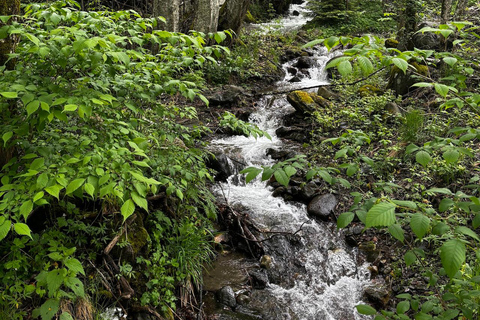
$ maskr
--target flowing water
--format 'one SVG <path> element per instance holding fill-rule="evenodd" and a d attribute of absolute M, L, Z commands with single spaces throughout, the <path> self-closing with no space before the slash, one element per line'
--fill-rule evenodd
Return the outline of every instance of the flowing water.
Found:
<path fill-rule="evenodd" d="M 282 237 L 275 237 L 276 240 L 264 242 L 265 253 L 273 257 L 273 271 L 269 272 L 270 283 L 260 296 L 256 290 L 251 297 L 260 301 L 256 306 L 254 301 L 250 306 L 264 319 L 303 319 L 307 320 L 340 319 L 369 319 L 356 313 L 354 306 L 361 302 L 364 287 L 369 283 L 369 272 L 366 265 L 357 266 L 357 252 L 346 245 L 333 223 L 318 222 L 308 216 L 304 205 L 287 203 L 283 199 L 272 196 L 272 191 L 266 184 L 258 179 L 246 185 L 238 175 L 232 175 L 226 182 L 218 183 L 214 191 L 220 199 L 226 198 L 230 206 L 240 205 L 248 211 L 250 217 L 257 226 L 264 229 L 294 233 L 300 229 L 300 238 L 292 242 Z M 217 153 L 221 152 L 250 166 L 273 165 L 272 159 L 266 155 L 269 148 L 282 149 L 288 147 L 275 135 L 275 130 L 282 125 L 282 118 L 294 111 L 284 96 L 267 96 L 258 102 L 259 109 L 251 115 L 250 121 L 271 135 L 271 140 L 264 137 L 256 139 L 242 136 L 234 136 L 211 141 L 211 149 Z M 324 69 L 325 63 L 335 55 L 319 49 L 311 57 L 316 61 L 300 82 L 290 83 L 292 76 L 287 70 L 297 61 L 290 61 L 283 66 L 286 72 L 285 78 L 276 85 L 280 88 L 303 87 L 328 83 Z M 281 20 L 288 28 L 304 24 L 308 19 L 301 15 L 296 17 L 290 16 Z M 268 310 L 262 310 L 266 294 L 273 305 L 268 305 Z M 299 9 L 297 4 L 290 12 Z M 303 4 L 301 10 L 306 10 Z M 275 271 L 281 275 L 275 276 Z"/>

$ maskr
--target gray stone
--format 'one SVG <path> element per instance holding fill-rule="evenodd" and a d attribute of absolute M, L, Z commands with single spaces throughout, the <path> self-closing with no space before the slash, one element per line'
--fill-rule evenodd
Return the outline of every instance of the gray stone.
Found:
<path fill-rule="evenodd" d="M 310 68 L 314 66 L 315 62 L 313 59 L 307 56 L 301 56 L 296 63 L 293 64 L 293 68 L 294 67 L 302 69 Z"/>
<path fill-rule="evenodd" d="M 230 286 L 225 286 L 220 289 L 217 293 L 217 298 L 219 302 L 229 307 L 233 308 L 237 305 L 236 301 L 235 294 L 233 290 Z"/>
<path fill-rule="evenodd" d="M 364 294 L 365 298 L 376 307 L 381 309 L 385 308 L 385 307 L 390 299 L 391 294 L 389 289 L 384 286 L 383 286 L 377 285 L 379 286 L 370 286 L 365 289 Z"/>
<path fill-rule="evenodd" d="M 309 183 L 305 184 L 301 190 L 300 196 L 302 197 L 304 201 L 310 201 L 315 195 L 318 191 L 319 189 L 317 185 L 313 182 L 307 182 Z"/>
<path fill-rule="evenodd" d="M 319 218 L 323 220 L 328 220 L 329 215 L 333 212 L 337 204 L 337 198 L 332 194 L 323 194 L 325 195 L 320 195 L 313 198 L 308 205 L 307 212 L 311 215 Z"/>
<path fill-rule="evenodd" d="M 324 86 L 322 86 L 318 88 L 317 93 L 320 96 L 326 99 L 331 100 L 339 100 L 340 98 L 340 96 L 336 93 L 330 90 Z"/>
<path fill-rule="evenodd" d="M 217 105 L 227 104 L 231 103 L 236 102 L 241 95 L 245 94 L 245 93 L 244 89 L 238 86 L 230 85 L 225 85 L 221 90 L 217 91 L 207 97 L 209 98 L 210 104 Z"/>
<path fill-rule="evenodd" d="M 254 270 L 249 272 L 249 274 L 252 280 L 252 284 L 253 288 L 258 289 L 264 289 L 267 285 L 269 282 L 267 273 L 265 269 L 257 269 L 259 270 Z"/>

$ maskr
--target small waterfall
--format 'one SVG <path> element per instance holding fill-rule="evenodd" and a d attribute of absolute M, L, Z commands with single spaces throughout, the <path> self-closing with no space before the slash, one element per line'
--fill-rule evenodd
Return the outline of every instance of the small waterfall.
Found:
<path fill-rule="evenodd" d="M 342 319 L 371 319 L 357 313 L 354 306 L 361 303 L 364 287 L 370 283 L 370 274 L 366 265 L 357 266 L 357 252 L 345 244 L 340 233 L 332 223 L 319 223 L 308 216 L 305 205 L 286 203 L 283 199 L 272 196 L 272 190 L 258 178 L 247 185 L 244 180 L 233 175 L 224 182 L 220 183 L 213 189 L 220 199 L 225 196 L 230 206 L 239 205 L 247 209 L 254 224 L 267 230 L 295 233 L 300 238 L 292 241 L 281 237 L 275 237 L 275 241 L 264 241 L 265 252 L 274 258 L 272 276 L 266 290 L 253 290 L 251 307 L 265 319 L 333 320 Z M 244 162 L 250 166 L 273 165 L 273 161 L 267 154 L 268 149 L 282 149 L 282 141 L 275 135 L 275 130 L 282 125 L 282 118 L 294 111 L 284 96 L 266 96 L 258 102 L 259 109 L 250 116 L 250 121 L 271 135 L 271 140 L 264 137 L 256 139 L 242 136 L 233 136 L 212 141 L 210 148 L 218 151 L 222 150 L 227 156 L 234 150 L 235 157 L 242 156 Z M 283 64 L 287 76 L 276 85 L 281 90 L 327 84 L 327 78 L 324 68 L 327 61 L 338 54 L 317 48 L 311 58 L 314 62 L 299 82 L 289 82 L 292 76 L 288 71 L 299 59 Z M 287 27 L 303 25 L 306 21 L 304 14 L 281 19 L 280 23 Z M 274 301 L 274 306 L 265 311 L 265 299 Z M 291 12 L 301 9 L 306 11 L 305 4 L 292 6 Z M 271 25 L 263 23 L 263 28 Z"/>

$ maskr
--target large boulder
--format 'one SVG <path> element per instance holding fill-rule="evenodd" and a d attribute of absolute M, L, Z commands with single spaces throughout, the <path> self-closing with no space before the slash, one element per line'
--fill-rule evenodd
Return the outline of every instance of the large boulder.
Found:
<path fill-rule="evenodd" d="M 296 111 L 302 114 L 307 113 L 311 113 L 319 110 L 322 108 L 328 107 L 328 103 L 326 99 L 320 96 L 315 93 L 310 93 L 303 91 L 296 91 L 290 92 L 287 96 L 287 100 L 292 106 Z"/>
<path fill-rule="evenodd" d="M 315 61 L 313 58 L 306 56 L 301 56 L 292 66 L 300 69 L 304 69 L 311 68 L 315 65 Z"/>
<path fill-rule="evenodd" d="M 234 308 L 237 304 L 235 294 L 231 286 L 226 286 L 222 288 L 217 292 L 217 298 L 220 303 L 231 308 Z"/>
<path fill-rule="evenodd" d="M 322 195 L 319 195 L 313 198 L 308 205 L 307 210 L 308 214 L 320 219 L 326 221 L 337 205 L 337 201 L 336 197 L 332 194 L 326 194 Z"/>
<path fill-rule="evenodd" d="M 405 73 L 396 66 L 391 69 L 389 81 L 387 85 L 387 89 L 391 89 L 395 91 L 397 95 L 403 95 L 407 93 L 411 90 L 411 86 L 417 82 L 418 82 L 418 78 L 415 77 L 413 72 L 408 69 L 406 73 Z M 428 76 L 429 72 L 428 66 L 420 64 L 416 62 L 409 62 L 415 68 L 417 73 L 422 74 L 420 75 Z"/>
<path fill-rule="evenodd" d="M 216 91 L 209 95 L 208 96 L 209 101 L 211 105 L 228 105 L 237 102 L 241 96 L 245 94 L 244 89 L 238 86 L 230 85 L 226 85 L 221 89 Z"/>

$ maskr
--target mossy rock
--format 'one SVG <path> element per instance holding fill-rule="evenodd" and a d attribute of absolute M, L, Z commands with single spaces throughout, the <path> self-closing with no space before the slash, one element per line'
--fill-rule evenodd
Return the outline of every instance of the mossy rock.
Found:
<path fill-rule="evenodd" d="M 248 23 L 256 23 L 256 19 L 253 16 L 250 11 L 247 11 L 247 12 L 245 16 L 244 21 Z"/>
<path fill-rule="evenodd" d="M 318 110 L 322 108 L 328 107 L 328 101 L 324 98 L 320 96 L 315 93 L 310 93 L 303 91 L 293 91 L 287 95 L 287 101 L 294 107 L 296 111 L 303 114 L 306 113 L 311 113 Z"/>
<path fill-rule="evenodd" d="M 407 69 L 407 72 L 405 73 L 400 69 L 395 66 L 391 68 L 390 74 L 389 81 L 387 85 L 387 89 L 392 89 L 397 93 L 395 94 L 404 95 L 410 91 L 410 87 L 418 81 L 418 80 L 414 78 L 411 70 Z M 416 70 L 416 72 L 424 76 L 429 76 L 429 71 L 428 66 L 420 64 L 415 61 L 409 61 L 409 64 L 413 66 Z"/>
<path fill-rule="evenodd" d="M 148 243 L 149 236 L 147 231 L 143 226 L 139 226 L 135 225 L 134 228 L 130 228 L 127 237 L 134 255 L 138 255 L 140 252 Z"/>
<path fill-rule="evenodd" d="M 364 86 L 360 87 L 358 91 L 361 96 L 364 97 L 370 96 L 379 95 L 383 94 L 383 90 L 375 86 L 366 84 L 368 85 L 362 85 Z"/>
<path fill-rule="evenodd" d="M 385 40 L 385 47 L 388 48 L 397 48 L 399 43 L 398 41 L 392 38 L 390 38 Z"/>

